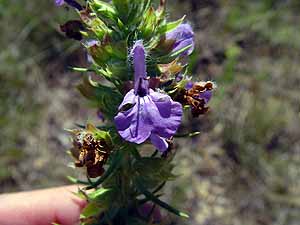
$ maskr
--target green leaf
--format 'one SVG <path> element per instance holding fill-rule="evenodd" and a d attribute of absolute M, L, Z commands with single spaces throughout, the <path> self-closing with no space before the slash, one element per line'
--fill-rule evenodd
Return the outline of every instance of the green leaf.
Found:
<path fill-rule="evenodd" d="M 93 125 L 89 123 L 87 123 L 86 128 L 87 131 L 92 132 L 94 137 L 95 137 L 95 139 L 100 141 L 103 140 L 104 140 L 107 146 L 111 149 L 113 148 L 112 143 L 112 139 L 109 132 L 105 131 L 99 129 Z"/>
<path fill-rule="evenodd" d="M 92 200 L 96 200 L 94 199 L 99 198 L 108 192 L 112 190 L 111 189 L 101 188 L 100 189 L 96 189 L 98 190 L 91 192 L 93 193 L 88 194 L 89 199 Z"/>
<path fill-rule="evenodd" d="M 118 15 L 121 19 L 123 23 L 126 23 L 128 18 L 129 7 L 129 3 L 128 0 L 112 0 L 113 3 L 118 13 Z"/>
<path fill-rule="evenodd" d="M 78 184 L 82 184 L 87 185 L 91 184 L 89 182 L 80 180 L 75 178 L 71 176 L 67 176 L 67 179 L 73 183 Z"/>
<path fill-rule="evenodd" d="M 87 11 L 81 11 L 80 13 L 80 17 L 83 22 L 85 23 L 89 30 L 93 32 L 99 40 L 102 40 L 104 36 L 109 34 L 113 31 L 112 30 L 108 28 L 104 22 L 99 18 L 92 14 Z"/>
<path fill-rule="evenodd" d="M 193 46 L 191 45 L 193 44 L 189 45 L 185 47 L 174 52 L 171 52 L 170 54 L 159 57 L 158 56 L 158 60 L 162 63 L 160 64 L 166 64 L 171 62 L 177 58 L 181 54 Z"/>
<path fill-rule="evenodd" d="M 96 70 L 88 68 L 74 67 L 69 67 L 72 71 L 79 72 L 93 72 Z"/>
<path fill-rule="evenodd" d="M 144 39 L 148 39 L 148 37 L 153 35 L 153 33 L 155 30 L 157 24 L 157 20 L 154 8 L 152 7 L 150 7 L 143 17 L 142 23 L 140 24 L 139 29 L 142 33 Z"/>
<path fill-rule="evenodd" d="M 171 31 L 176 28 L 184 21 L 185 17 L 184 15 L 182 18 L 176 21 L 168 23 L 163 25 L 158 28 L 158 33 L 163 34 Z"/>
<path fill-rule="evenodd" d="M 111 87 L 102 85 L 96 82 L 92 81 L 89 77 L 85 76 L 83 80 L 83 83 L 77 86 L 77 87 L 81 94 L 87 98 L 88 99 L 96 103 L 98 108 L 99 108 L 106 118 L 111 119 L 112 119 L 117 111 L 117 109 L 122 100 L 122 95 L 120 94 L 115 90 Z"/>
<path fill-rule="evenodd" d="M 178 210 L 164 202 L 159 199 L 146 189 L 141 181 L 138 180 L 137 183 L 138 190 L 143 194 L 149 199 L 153 202 L 165 209 L 174 214 L 181 217 L 188 218 L 189 218 L 189 215 L 185 213 Z"/>
<path fill-rule="evenodd" d="M 118 41 L 120 42 L 108 45 L 105 46 L 105 50 L 110 56 L 111 57 L 124 61 L 128 60 L 127 59 L 127 43 L 124 41 Z"/>
<path fill-rule="evenodd" d="M 84 218 L 91 217 L 97 215 L 103 211 L 103 208 L 99 206 L 100 205 L 94 202 L 90 202 L 83 210 L 81 214 Z"/>
<path fill-rule="evenodd" d="M 145 157 L 138 160 L 134 163 L 133 167 L 138 174 L 137 176 L 144 181 L 145 186 L 148 188 L 153 188 L 157 186 L 159 184 L 163 182 L 175 179 L 176 177 L 172 172 L 174 166 L 171 162 L 161 158 L 157 158 Z"/>
<path fill-rule="evenodd" d="M 105 68 L 107 69 L 101 68 L 96 68 L 95 70 L 97 75 L 101 75 L 102 76 L 109 81 L 113 82 L 113 75 L 112 73 L 109 69 Z"/>
<path fill-rule="evenodd" d="M 113 79 L 111 71 L 110 71 L 106 69 L 97 67 L 98 66 L 94 65 L 93 66 L 89 68 L 75 67 L 69 67 L 70 70 L 77 72 L 85 73 L 92 72 L 97 73 L 95 74 L 100 75 L 104 78 L 111 82 L 113 82 Z"/>
<path fill-rule="evenodd" d="M 200 134 L 202 133 L 198 131 L 199 132 L 194 132 L 183 134 L 177 134 L 173 136 L 176 137 L 181 138 L 188 137 L 194 137 L 199 135 Z"/>
<path fill-rule="evenodd" d="M 167 3 L 166 5 L 166 0 L 160 0 L 160 4 L 157 10 L 157 14 L 158 20 L 163 21 L 165 17 L 166 7 Z"/>
<path fill-rule="evenodd" d="M 101 16 L 111 20 L 116 21 L 117 19 L 117 14 L 113 6 L 110 4 L 106 2 L 98 0 L 92 0 L 90 3 L 90 5 L 93 11 L 95 11 L 101 18 Z"/>
<path fill-rule="evenodd" d="M 91 216 L 96 215 L 94 216 L 99 216 L 100 213 L 105 212 L 105 215 L 109 217 L 109 218 L 113 218 L 121 206 L 122 199 L 120 190 L 118 188 L 114 187 L 115 188 L 106 189 L 102 188 L 93 192 L 89 194 L 88 198 L 89 206 L 91 203 L 91 206 L 87 210 L 84 215 L 85 216 Z"/>
<path fill-rule="evenodd" d="M 151 4 L 151 0 L 131 0 L 130 3 L 130 7 L 128 19 L 128 26 L 132 25 L 132 28 L 135 29 L 141 21 L 146 12 L 149 8 Z"/>
<path fill-rule="evenodd" d="M 189 45 L 183 48 L 178 50 L 179 51 L 173 52 L 172 55 L 171 53 L 169 57 L 174 58 L 172 57 L 177 57 L 179 55 L 192 47 L 194 45 L 190 44 L 192 45 Z"/>
<path fill-rule="evenodd" d="M 161 183 L 158 187 L 154 189 L 152 193 L 155 194 L 158 192 L 165 186 L 166 182 L 162 182 L 164 183 Z"/>

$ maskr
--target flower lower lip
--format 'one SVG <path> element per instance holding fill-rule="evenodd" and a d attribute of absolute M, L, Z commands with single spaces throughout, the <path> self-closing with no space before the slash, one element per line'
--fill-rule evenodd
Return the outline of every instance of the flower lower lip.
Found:
<path fill-rule="evenodd" d="M 134 90 L 132 90 L 126 94 L 120 108 L 123 108 L 130 101 L 130 105 L 134 106 L 126 111 L 120 111 L 115 118 L 115 122 L 119 133 L 124 139 L 130 142 L 141 144 L 150 138 L 150 140 L 156 148 L 162 151 L 166 150 L 168 146 L 166 140 L 172 137 L 176 132 L 181 122 L 182 113 L 182 108 L 181 104 L 173 101 L 168 95 L 156 92 L 151 89 L 150 90 L 149 94 L 143 97 L 134 94 Z"/>

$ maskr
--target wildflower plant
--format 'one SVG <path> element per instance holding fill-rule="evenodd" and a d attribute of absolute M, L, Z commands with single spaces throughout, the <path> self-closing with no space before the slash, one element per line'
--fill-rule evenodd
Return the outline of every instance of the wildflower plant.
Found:
<path fill-rule="evenodd" d="M 73 146 L 70 152 L 75 160 L 75 166 L 85 168 L 87 176 L 87 180 L 80 180 L 70 177 L 73 182 L 83 185 L 78 194 L 82 198 L 86 199 L 88 203 L 81 216 L 81 223 L 87 225 L 108 224 L 161 224 L 163 220 L 157 207 L 162 208 L 181 217 L 189 217 L 186 213 L 180 211 L 161 200 L 162 190 L 166 183 L 177 177 L 172 172 L 174 165 L 173 160 L 175 153 L 173 143 L 183 118 L 184 114 L 191 114 L 196 117 L 208 111 L 207 104 L 211 97 L 215 85 L 211 82 L 195 82 L 187 75 L 188 57 L 194 50 L 194 34 L 190 25 L 184 22 L 184 17 L 174 22 L 168 22 L 166 18 L 166 0 L 114 0 L 110 1 L 90 0 L 80 2 L 73 0 L 56 0 L 56 5 L 70 7 L 78 13 L 78 19 L 68 21 L 60 27 L 67 37 L 81 42 L 88 54 L 89 68 L 71 68 L 83 73 L 83 81 L 77 88 L 97 109 L 101 118 L 105 122 L 104 126 L 97 126 L 89 124 L 70 131 L 73 139 Z M 101 77 L 101 79 L 91 79 L 90 74 Z M 142 151 L 144 145 L 153 146 Z"/>

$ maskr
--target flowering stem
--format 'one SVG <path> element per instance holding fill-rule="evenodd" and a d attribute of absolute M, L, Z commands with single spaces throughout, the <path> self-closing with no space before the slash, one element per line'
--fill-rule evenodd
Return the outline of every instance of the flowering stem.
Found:
<path fill-rule="evenodd" d="M 194 33 L 191 26 L 187 23 L 182 23 L 185 17 L 173 22 L 168 22 L 166 18 L 166 0 L 160 0 L 157 8 L 158 2 L 153 0 L 115 0 L 111 1 L 89 0 L 55 0 L 57 5 L 67 4 L 75 8 L 79 16 L 79 20 L 71 20 L 61 26 L 61 30 L 70 38 L 80 41 L 87 50 L 89 57 L 88 68 L 74 67 L 70 69 L 83 74 L 83 82 L 76 87 L 96 108 L 99 119 L 105 118 L 106 125 L 99 127 L 90 124 L 86 126 L 76 125 L 81 129 L 71 130 L 73 137 L 73 148 L 69 151 L 75 159 L 75 167 L 85 167 L 88 176 L 86 182 L 69 177 L 72 182 L 87 185 L 82 191 L 88 201 L 88 205 L 82 214 L 83 224 L 89 225 L 94 224 L 153 224 L 151 216 L 157 205 L 181 217 L 188 217 L 188 215 L 177 210 L 159 199 L 162 195 L 161 190 L 167 182 L 177 177 L 172 173 L 175 164 L 171 162 L 176 151 L 172 151 L 174 137 L 192 137 L 199 134 L 199 132 L 175 135 L 181 125 L 184 114 L 183 109 L 190 109 L 193 116 L 202 114 L 208 110 L 205 104 L 209 101 L 214 85 L 210 82 L 194 82 L 189 89 L 186 84 L 190 81 L 187 72 L 187 57 L 191 55 L 194 49 Z M 139 208 L 149 201 L 153 206 L 148 216 L 139 216 Z M 139 151 L 137 146 L 150 143 L 154 146 L 152 152 Z M 93 74 L 101 78 L 95 81 L 88 75 Z M 83 191 L 95 189 L 86 193 Z"/>

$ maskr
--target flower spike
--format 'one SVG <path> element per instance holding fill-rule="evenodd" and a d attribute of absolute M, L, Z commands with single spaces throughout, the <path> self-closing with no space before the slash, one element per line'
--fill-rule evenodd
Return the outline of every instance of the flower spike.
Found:
<path fill-rule="evenodd" d="M 173 161 L 177 151 L 176 138 L 186 138 L 196 136 L 200 132 L 176 134 L 178 129 L 182 122 L 183 110 L 188 108 L 194 117 L 198 116 L 207 112 L 210 99 L 216 86 L 213 82 L 199 82 L 186 75 L 190 72 L 188 60 L 194 49 L 194 33 L 191 26 L 184 22 L 185 16 L 175 21 L 168 21 L 166 10 L 168 0 L 53 0 L 57 6 L 65 6 L 76 11 L 78 18 L 72 18 L 60 26 L 61 30 L 67 37 L 80 42 L 87 52 L 87 67 L 73 67 L 72 70 L 83 74 L 83 80 L 77 87 L 81 94 L 86 98 L 97 113 L 98 121 L 96 127 L 90 124 L 86 126 L 77 124 L 79 129 L 71 130 L 73 146 L 68 153 L 75 158 L 72 167 L 79 167 L 84 169 L 87 179 L 69 178 L 72 182 L 83 185 L 83 189 L 79 191 L 78 195 L 87 201 L 87 207 L 81 212 L 80 221 L 82 225 L 103 224 L 165 224 L 164 218 L 160 216 L 155 220 L 156 205 L 180 217 L 188 218 L 188 215 L 174 208 L 160 199 L 160 191 L 167 182 L 176 178 L 172 171 L 176 165 Z M 137 147 L 152 143 L 153 147 L 141 150 Z"/>

